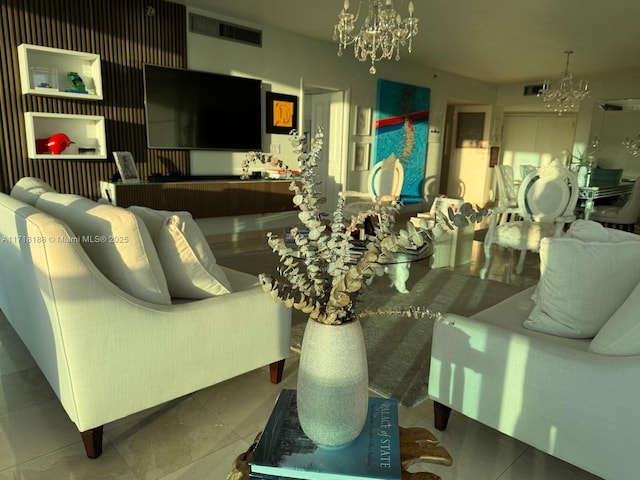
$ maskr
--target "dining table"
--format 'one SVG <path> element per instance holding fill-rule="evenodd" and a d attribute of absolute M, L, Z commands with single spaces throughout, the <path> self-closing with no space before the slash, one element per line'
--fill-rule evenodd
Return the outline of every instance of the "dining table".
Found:
<path fill-rule="evenodd" d="M 585 201 L 584 206 L 584 219 L 588 221 L 594 208 L 595 202 L 596 199 L 619 196 L 631 193 L 634 183 L 633 181 L 623 181 L 618 184 L 601 186 L 584 186 L 579 188 L 578 198 Z"/>

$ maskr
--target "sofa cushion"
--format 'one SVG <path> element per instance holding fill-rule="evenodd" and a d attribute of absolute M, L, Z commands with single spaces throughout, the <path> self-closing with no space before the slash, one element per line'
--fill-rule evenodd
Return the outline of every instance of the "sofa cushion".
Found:
<path fill-rule="evenodd" d="M 139 216 L 146 225 L 151 235 L 160 259 L 164 271 L 171 296 L 178 298 L 201 299 L 224 294 L 231 293 L 231 286 L 224 272 L 217 264 L 215 257 L 199 227 L 189 212 L 179 212 L 161 211 L 139 206 L 133 206 L 128 209 Z"/>
<path fill-rule="evenodd" d="M 639 236 L 633 233 L 616 229 L 606 228 L 600 223 L 589 220 L 577 220 L 572 223 L 565 236 L 570 238 L 574 238 L 585 241 L 618 242 L 628 240 L 640 240 Z"/>
<path fill-rule="evenodd" d="M 36 177 L 23 177 L 15 184 L 10 193 L 11 196 L 28 204 L 34 206 L 37 200 L 41 194 L 49 192 L 55 192 L 55 190 L 47 183 Z"/>
<path fill-rule="evenodd" d="M 592 341 L 589 347 L 590 351 L 601 354 L 621 356 L 632 355 L 640 355 L 640 317 L 637 315 L 640 310 L 640 285 L 639 283 L 625 301 L 604 325 Z"/>
<path fill-rule="evenodd" d="M 165 277 L 151 237 L 144 223 L 133 214 L 125 209 L 111 205 L 99 204 L 79 195 L 52 193 L 43 193 L 36 202 L 36 207 L 66 223 L 78 237 L 77 239 L 95 265 L 107 278 L 124 291 L 140 299 L 157 304 L 170 304 L 171 300 Z"/>
<path fill-rule="evenodd" d="M 618 242 L 583 241 L 575 238 L 548 238 L 542 240 L 540 249 L 541 275 L 534 297 L 535 305 L 524 324 L 526 328 L 546 333 L 573 338 L 592 338 L 624 301 L 640 281 L 640 236 L 634 236 L 638 239 Z"/>

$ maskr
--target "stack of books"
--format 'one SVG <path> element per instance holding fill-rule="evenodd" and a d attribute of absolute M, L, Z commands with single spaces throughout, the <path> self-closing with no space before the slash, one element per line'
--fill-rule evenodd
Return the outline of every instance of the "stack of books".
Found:
<path fill-rule="evenodd" d="M 250 464 L 250 479 L 263 480 L 345 480 L 356 479 L 401 480 L 400 446 L 397 401 L 389 399 L 370 398 L 366 423 L 360 435 L 352 442 L 342 447 L 321 447 L 317 445 L 304 434 L 298 420 L 296 401 L 296 391 L 285 389 L 280 394 L 271 415 L 254 451 Z"/>

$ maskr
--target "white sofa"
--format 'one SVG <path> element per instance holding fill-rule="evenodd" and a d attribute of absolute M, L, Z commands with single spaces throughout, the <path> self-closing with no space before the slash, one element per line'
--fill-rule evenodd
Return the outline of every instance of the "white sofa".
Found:
<path fill-rule="evenodd" d="M 469 318 L 453 315 L 436 323 L 434 329 L 428 394 L 434 401 L 435 427 L 445 430 L 451 409 L 608 480 L 626 480 L 639 477 L 640 416 L 637 412 L 640 379 L 640 236 L 605 229 L 592 222 L 577 221 L 569 231 L 568 238 L 544 239 L 541 251 L 541 278 L 539 284 Z"/>
<path fill-rule="evenodd" d="M 167 212 L 154 224 L 155 211 L 148 211 L 145 222 L 129 211 L 76 196 L 59 194 L 35 178 L 20 179 L 9 195 L 0 194 L 0 308 L 35 359 L 71 419 L 82 434 L 88 457 L 98 457 L 102 449 L 102 425 L 269 364 L 272 383 L 279 383 L 289 350 L 291 319 L 290 310 L 273 302 L 262 290 L 254 276 L 217 266 L 208 246 L 202 248 L 203 237 L 188 214 L 173 215 Z M 170 277 L 183 298 L 172 298 Z M 222 278 L 213 278 L 211 271 Z"/>

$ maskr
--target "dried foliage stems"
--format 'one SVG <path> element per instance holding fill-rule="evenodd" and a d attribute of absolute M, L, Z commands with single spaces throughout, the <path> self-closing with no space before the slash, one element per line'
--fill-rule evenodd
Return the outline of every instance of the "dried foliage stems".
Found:
<path fill-rule="evenodd" d="M 277 271 L 281 278 L 275 279 L 266 273 L 260 276 L 264 289 L 269 292 L 274 300 L 309 314 L 310 318 L 322 323 L 338 324 L 355 319 L 355 303 L 366 279 L 375 275 L 375 269 L 380 267 L 378 262 L 386 249 L 382 244 L 389 234 L 399 205 L 378 206 L 368 211 L 361 212 L 345 224 L 343 208 L 345 200 L 340 196 L 335 210 L 331 215 L 321 209 L 326 202 L 318 190 L 319 182 L 315 173 L 319 156 L 323 147 L 323 133 L 320 128 L 312 141 L 310 153 L 304 153 L 304 137 L 293 133 L 291 140 L 295 152 L 299 154 L 300 172 L 299 182 L 292 182 L 290 188 L 294 193 L 293 202 L 300 210 L 298 216 L 305 229 L 294 228 L 290 231 L 295 246 L 287 246 L 283 240 L 272 233 L 268 234 L 268 244 L 280 258 L 281 265 Z M 368 238 L 366 251 L 355 264 L 350 262 L 351 232 L 367 218 L 378 214 L 382 220 L 374 235 Z M 394 243 L 389 241 L 389 247 L 393 249 Z"/>
<path fill-rule="evenodd" d="M 279 279 L 263 273 L 259 277 L 265 291 L 270 293 L 273 300 L 307 313 L 312 320 L 327 324 L 339 324 L 354 320 L 357 316 L 355 309 L 358 298 L 367 280 L 374 276 L 384 260 L 396 252 L 420 247 L 432 239 L 430 230 L 415 227 L 409 222 L 406 229 L 394 234 L 393 228 L 401 203 L 376 203 L 372 208 L 344 221 L 344 197 L 339 197 L 336 209 L 331 215 L 321 209 L 326 202 L 318 190 L 319 183 L 315 171 L 323 145 L 323 129 L 318 129 L 312 141 L 309 154 L 304 151 L 305 139 L 294 131 L 291 136 L 291 142 L 300 164 L 300 179 L 291 183 L 290 188 L 294 193 L 293 202 L 300 210 L 298 217 L 305 229 L 293 228 L 290 232 L 294 245 L 288 246 L 283 239 L 270 232 L 268 236 L 268 244 L 280 258 Z M 367 217 L 375 217 L 379 219 L 372 235 L 368 235 L 365 240 L 366 250 L 355 263 L 350 259 L 351 232 L 360 227 Z M 243 168 L 256 161 L 274 163 L 289 169 L 272 156 L 250 151 L 243 163 Z M 422 310 L 418 307 L 409 307 L 401 312 L 415 316 L 424 316 L 428 310 Z M 450 219 L 455 223 L 459 220 L 454 216 Z"/>
<path fill-rule="evenodd" d="M 249 151 L 242 163 L 242 169 L 241 180 L 246 180 L 250 178 L 249 170 L 250 164 L 259 162 L 265 165 L 270 165 L 286 171 L 290 173 L 289 167 L 273 155 L 268 153 Z"/>

